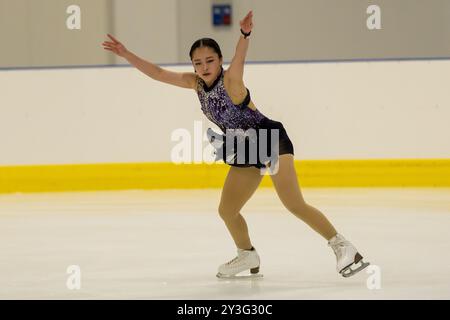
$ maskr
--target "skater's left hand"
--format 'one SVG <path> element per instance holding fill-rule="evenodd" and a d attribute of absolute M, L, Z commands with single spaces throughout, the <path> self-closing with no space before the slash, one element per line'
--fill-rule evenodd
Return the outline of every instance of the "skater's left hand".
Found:
<path fill-rule="evenodd" d="M 244 19 L 240 21 L 240 26 L 242 30 L 246 33 L 251 32 L 253 27 L 253 23 L 252 19 L 253 15 L 253 11 L 249 11 L 249 12 L 245 17 Z"/>

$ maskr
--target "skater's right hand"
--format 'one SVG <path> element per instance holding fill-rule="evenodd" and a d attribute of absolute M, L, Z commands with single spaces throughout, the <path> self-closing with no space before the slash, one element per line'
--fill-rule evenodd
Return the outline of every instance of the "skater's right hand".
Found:
<path fill-rule="evenodd" d="M 108 37 L 113 41 L 104 41 L 102 45 L 103 45 L 104 49 L 107 50 L 111 51 L 117 55 L 123 57 L 128 53 L 128 51 L 125 46 L 111 35 L 107 33 Z"/>

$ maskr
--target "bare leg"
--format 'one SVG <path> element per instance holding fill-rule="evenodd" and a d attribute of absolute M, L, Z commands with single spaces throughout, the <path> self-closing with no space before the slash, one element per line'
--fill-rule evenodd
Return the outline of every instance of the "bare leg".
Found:
<path fill-rule="evenodd" d="M 230 167 L 222 192 L 219 208 L 219 214 L 224 221 L 237 247 L 237 248 L 246 250 L 252 248 L 247 225 L 240 211 L 245 204 L 255 192 L 263 177 L 260 173 L 259 169 L 252 167 L 245 168 L 235 167 Z"/>
<path fill-rule="evenodd" d="M 315 208 L 309 205 L 304 201 L 298 182 L 294 164 L 293 155 L 289 154 L 280 155 L 278 172 L 274 175 L 270 175 L 277 193 L 280 199 L 286 208 L 320 234 L 328 241 L 338 233 L 333 226 L 324 215 L 324 214 Z"/>

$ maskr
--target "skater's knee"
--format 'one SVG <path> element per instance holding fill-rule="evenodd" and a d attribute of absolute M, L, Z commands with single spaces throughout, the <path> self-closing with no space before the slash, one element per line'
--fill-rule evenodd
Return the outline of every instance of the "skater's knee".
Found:
<path fill-rule="evenodd" d="M 229 206 L 221 205 L 219 205 L 218 212 L 221 218 L 226 221 L 227 220 L 234 219 L 239 215 L 239 211 Z"/>

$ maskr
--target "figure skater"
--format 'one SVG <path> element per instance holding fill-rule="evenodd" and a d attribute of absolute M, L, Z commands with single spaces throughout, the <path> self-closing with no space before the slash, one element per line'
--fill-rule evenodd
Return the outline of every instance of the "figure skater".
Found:
<path fill-rule="evenodd" d="M 142 59 L 131 52 L 113 36 L 108 34 L 111 41 L 103 41 L 103 47 L 121 57 L 125 58 L 129 63 L 154 80 L 184 88 L 195 90 L 199 98 L 203 113 L 223 131 L 230 129 L 273 129 L 279 131 L 277 173 L 270 176 L 276 191 L 285 208 L 304 222 L 326 239 L 336 255 L 337 270 L 343 277 L 349 277 L 365 268 L 369 263 L 364 262 L 361 255 L 353 245 L 340 234 L 320 211 L 305 202 L 298 183 L 294 163 L 294 147 L 281 122 L 269 119 L 258 110 L 250 98 L 250 93 L 243 82 L 244 65 L 253 26 L 253 14 L 251 10 L 240 23 L 241 34 L 237 44 L 235 54 L 227 70 L 222 68 L 223 60 L 221 50 L 215 39 L 203 38 L 194 42 L 189 53 L 195 72 L 172 72 Z M 238 277 L 245 271 L 250 271 L 249 277 L 259 276 L 260 258 L 250 239 L 247 224 L 240 211 L 256 190 L 263 177 L 259 170 L 271 164 L 259 162 L 241 164 L 231 163 L 222 191 L 218 211 L 234 241 L 237 248 L 237 256 L 228 262 L 219 266 L 217 277 L 222 278 Z"/>

